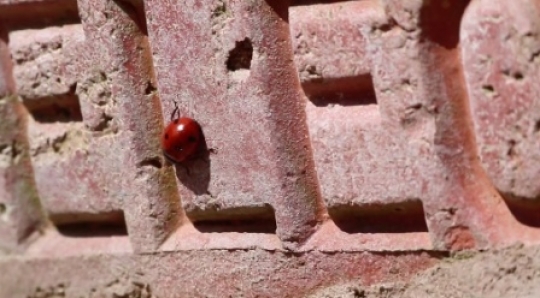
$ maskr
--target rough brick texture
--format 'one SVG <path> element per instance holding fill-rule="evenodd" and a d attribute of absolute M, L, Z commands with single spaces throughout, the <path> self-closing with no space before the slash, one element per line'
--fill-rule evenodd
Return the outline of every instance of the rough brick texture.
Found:
<path fill-rule="evenodd" d="M 540 86 L 540 1 L 468 1 L 386 0 L 336 1 L 194 0 L 180 1 L 132 0 L 0 0 L 0 270 L 14 273 L 0 277 L 0 297 L 103 297 L 302 297 L 320 288 L 356 279 L 367 285 L 379 282 L 408 280 L 413 274 L 437 263 L 448 251 L 502 247 L 517 243 L 540 244 Z M 161 154 L 160 135 L 177 103 L 181 115 L 195 118 L 201 125 L 208 154 L 181 165 L 171 165 Z M 24 283 L 13 282 L 25 275 Z"/>

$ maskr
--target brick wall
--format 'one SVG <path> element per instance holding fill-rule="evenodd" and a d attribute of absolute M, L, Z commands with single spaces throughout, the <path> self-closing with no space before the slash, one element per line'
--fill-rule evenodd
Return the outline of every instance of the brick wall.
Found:
<path fill-rule="evenodd" d="M 498 248 L 516 243 L 536 244 L 540 242 L 540 69 L 540 2 L 536 0 L 414 1 L 381 0 L 335 1 L 193 0 L 179 1 L 43 0 L 0 0 L 0 270 L 13 272 L 0 277 L 0 297 L 302 297 L 315 289 L 354 279 L 366 284 L 404 279 L 435 264 L 451 250 Z M 168 165 L 161 154 L 160 135 L 177 101 L 182 114 L 198 120 L 203 129 L 206 145 L 218 150 L 207 159 L 195 160 L 185 167 Z"/>

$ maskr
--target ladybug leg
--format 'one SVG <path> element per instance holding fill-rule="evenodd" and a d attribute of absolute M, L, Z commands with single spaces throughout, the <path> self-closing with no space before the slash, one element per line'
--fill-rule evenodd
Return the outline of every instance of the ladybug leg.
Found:
<path fill-rule="evenodd" d="M 177 112 L 178 112 L 179 115 L 179 109 L 178 105 L 176 101 L 173 101 L 175 107 L 172 112 L 171 115 L 171 120 L 172 122 L 175 118 L 174 117 Z"/>
<path fill-rule="evenodd" d="M 217 154 L 217 148 L 204 148 L 203 150 L 199 151 L 199 152 L 196 157 L 196 158 L 204 160 L 206 162 L 210 162 L 210 158 L 209 158 L 211 154 Z"/>

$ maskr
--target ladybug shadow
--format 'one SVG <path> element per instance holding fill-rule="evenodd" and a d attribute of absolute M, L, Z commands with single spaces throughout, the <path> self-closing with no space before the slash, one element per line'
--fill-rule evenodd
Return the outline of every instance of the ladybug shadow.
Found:
<path fill-rule="evenodd" d="M 174 164 L 176 172 L 176 176 L 181 183 L 195 194 L 198 195 L 209 194 L 208 189 L 211 177 L 211 171 L 210 173 L 211 164 L 210 155 L 214 150 L 208 148 L 204 134 L 201 129 L 201 136 L 202 138 L 199 146 L 194 156 L 190 159 L 185 161 L 180 164 Z"/>

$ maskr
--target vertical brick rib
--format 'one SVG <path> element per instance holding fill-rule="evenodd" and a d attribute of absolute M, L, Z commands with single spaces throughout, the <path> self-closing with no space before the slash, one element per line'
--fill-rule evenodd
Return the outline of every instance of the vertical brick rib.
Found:
<path fill-rule="evenodd" d="M 254 7 L 260 7 L 258 13 L 262 16 L 268 16 L 259 24 L 252 24 L 263 35 L 259 45 L 267 59 L 261 60 L 261 68 L 265 70 L 260 72 L 256 78 L 257 83 L 268 102 L 269 113 L 276 116 L 269 124 L 271 136 L 271 142 L 276 145 L 273 149 L 279 177 L 283 182 L 281 192 L 277 193 L 275 198 L 276 220 L 278 224 L 278 232 L 282 240 L 292 242 L 302 242 L 313 232 L 324 210 L 321 199 L 315 170 L 305 112 L 305 102 L 293 58 L 292 43 L 288 23 L 288 1 L 267 1 Z"/>
<path fill-rule="evenodd" d="M 502 237 L 514 228 L 526 232 L 511 217 L 500 196 L 487 178 L 478 159 L 474 133 L 469 108 L 469 103 L 460 51 L 460 26 L 468 1 L 447 2 L 419 1 L 402 2 L 389 0 L 383 3 L 387 19 L 384 23 L 376 23 L 361 29 L 369 42 L 368 50 L 371 57 L 373 79 L 384 127 L 395 135 L 396 140 L 408 143 L 408 158 L 410 165 L 420 173 L 418 179 L 419 191 L 424 207 L 428 227 L 436 248 L 455 249 L 478 247 L 508 243 L 508 238 Z"/>
<path fill-rule="evenodd" d="M 425 2 L 419 12 L 420 42 L 420 60 L 422 71 L 426 74 L 422 81 L 423 85 L 429 87 L 427 101 L 438 110 L 434 114 L 435 128 L 434 151 L 447 181 L 443 196 L 436 204 L 428 203 L 427 217 L 434 232 L 447 247 L 457 249 L 484 245 L 486 240 L 482 228 L 492 227 L 495 223 L 484 211 L 496 208 L 500 199 L 489 187 L 479 169 L 474 138 L 468 105 L 468 99 L 460 56 L 459 31 L 462 15 L 469 1 L 457 1 L 447 6 L 442 4 Z M 451 220 L 442 220 L 436 215 L 445 211 Z M 469 222 L 473 215 L 476 223 Z M 444 13 L 444 18 L 438 17 Z"/>
<path fill-rule="evenodd" d="M 0 251 L 19 251 L 27 238 L 45 223 L 45 217 L 40 203 L 35 185 L 29 151 L 29 146 L 27 137 L 26 116 L 25 110 L 15 94 L 15 87 L 12 75 L 12 68 L 7 43 L 8 39 L 7 32 L 0 27 Z"/>
<path fill-rule="evenodd" d="M 166 119 L 173 108 L 173 101 L 178 101 L 182 115 L 193 117 L 201 124 L 209 147 L 217 148 L 219 152 L 210 156 L 209 161 L 197 161 L 191 165 L 190 176 L 181 166 L 176 169 L 183 206 L 188 216 L 194 221 L 206 220 L 272 217 L 276 219 L 278 236 L 288 245 L 294 246 L 308 237 L 321 218 L 322 207 L 312 159 L 299 80 L 294 66 L 291 40 L 287 20 L 288 2 L 244 1 L 186 1 L 180 5 L 175 2 L 146 1 L 149 34 L 154 55 L 157 78 Z"/>
<path fill-rule="evenodd" d="M 537 83 L 540 76 L 537 57 L 540 52 L 540 23 L 538 19 L 540 1 L 514 1 L 500 0 L 498 1 L 476 1 L 470 4 L 463 18 L 460 34 L 463 70 L 466 77 L 478 154 L 481 159 L 481 166 L 490 182 L 504 198 L 512 214 L 502 211 L 495 216 L 497 223 L 491 229 L 499 232 L 490 234 L 491 241 L 498 243 L 512 243 L 517 241 L 535 244 L 540 234 L 540 219 L 538 215 L 540 208 L 540 183 L 538 179 L 540 172 L 540 140 L 538 136 L 538 125 L 540 117 L 540 89 Z M 500 209 L 505 209 L 501 203 Z"/>
<path fill-rule="evenodd" d="M 119 162 L 116 166 L 121 167 L 122 175 L 119 186 L 122 190 L 122 195 L 114 200 L 120 200 L 125 216 L 130 239 L 136 251 L 143 251 L 156 249 L 177 225 L 181 216 L 172 173 L 170 169 L 164 167 L 159 146 L 159 137 L 162 125 L 159 102 L 155 88 L 150 55 L 142 11 L 138 13 L 137 8 L 126 2 L 81 0 L 79 4 L 83 25 L 87 38 L 94 48 L 95 53 L 102 53 L 102 61 L 100 67 L 110 76 L 112 96 L 117 106 L 116 116 L 118 121 L 118 132 L 116 141 L 122 143 Z"/>

